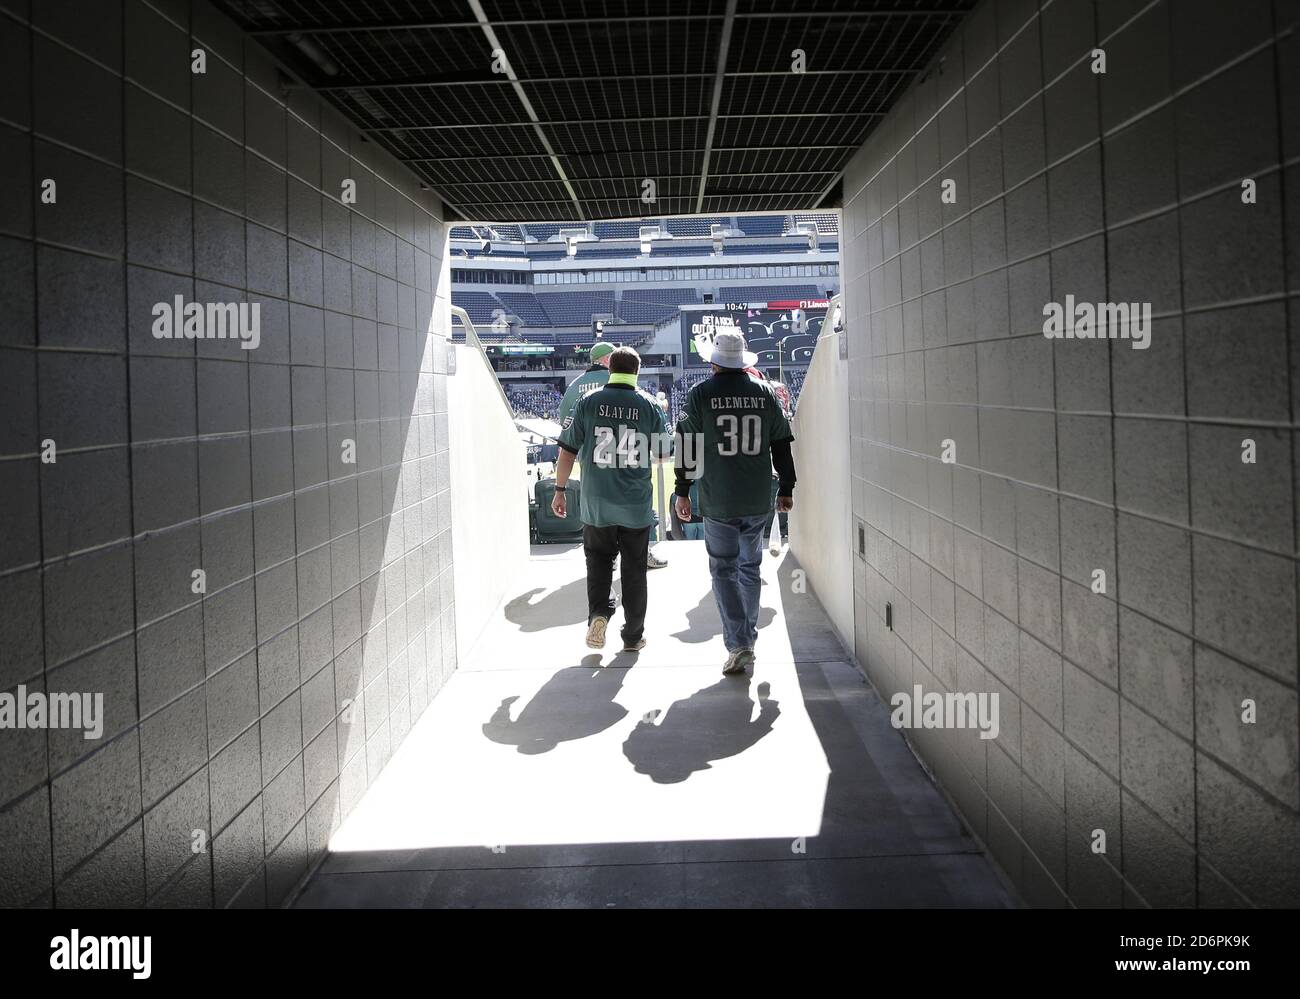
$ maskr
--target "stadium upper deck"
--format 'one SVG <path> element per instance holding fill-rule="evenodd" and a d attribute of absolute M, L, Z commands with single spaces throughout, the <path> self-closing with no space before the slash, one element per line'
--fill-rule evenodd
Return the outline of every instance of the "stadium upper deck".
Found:
<path fill-rule="evenodd" d="M 452 303 L 465 308 L 482 335 L 492 339 L 522 339 L 564 344 L 589 340 L 596 320 L 616 324 L 624 341 L 650 338 L 654 330 L 675 323 L 681 306 L 705 303 L 829 297 L 839 289 L 837 212 L 644 218 L 640 220 L 455 226 L 451 229 Z"/>

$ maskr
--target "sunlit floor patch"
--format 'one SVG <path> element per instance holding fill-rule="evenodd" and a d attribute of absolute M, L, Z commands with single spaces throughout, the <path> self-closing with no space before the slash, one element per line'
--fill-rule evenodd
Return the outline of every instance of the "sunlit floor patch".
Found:
<path fill-rule="evenodd" d="M 536 671 L 497 671 L 457 675 L 432 705 L 330 844 L 331 851 L 380 851 L 480 845 L 603 843 L 814 836 L 818 830 L 829 768 L 801 700 L 792 664 L 762 667 L 756 679 L 722 678 L 716 668 L 567 668 L 550 675 Z"/>

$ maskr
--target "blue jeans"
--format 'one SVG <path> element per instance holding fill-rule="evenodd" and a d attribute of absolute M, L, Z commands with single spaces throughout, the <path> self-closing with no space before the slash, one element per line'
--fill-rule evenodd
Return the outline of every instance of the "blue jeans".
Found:
<path fill-rule="evenodd" d="M 760 567 L 766 530 L 771 513 L 723 520 L 704 517 L 704 539 L 709 557 L 713 591 L 722 623 L 724 643 L 729 652 L 752 648 L 756 645 L 760 595 Z"/>

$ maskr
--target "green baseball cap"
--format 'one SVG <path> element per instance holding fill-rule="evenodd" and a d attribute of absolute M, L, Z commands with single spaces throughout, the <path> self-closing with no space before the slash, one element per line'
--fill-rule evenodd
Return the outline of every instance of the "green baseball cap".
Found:
<path fill-rule="evenodd" d="M 613 345 L 606 342 L 598 342 L 592 346 L 589 355 L 591 361 L 593 362 L 614 352 L 615 348 Z"/>

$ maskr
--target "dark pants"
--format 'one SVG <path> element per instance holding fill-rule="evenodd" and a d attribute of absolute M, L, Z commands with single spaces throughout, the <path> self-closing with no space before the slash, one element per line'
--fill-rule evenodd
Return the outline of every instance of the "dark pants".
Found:
<path fill-rule="evenodd" d="M 597 616 L 611 618 L 616 607 L 611 590 L 615 557 L 621 558 L 622 599 L 625 621 L 620 635 L 626 645 L 633 645 L 642 638 L 647 604 L 646 572 L 650 526 L 634 529 L 619 526 L 597 527 L 586 525 L 582 531 L 587 570 L 588 624 Z"/>

